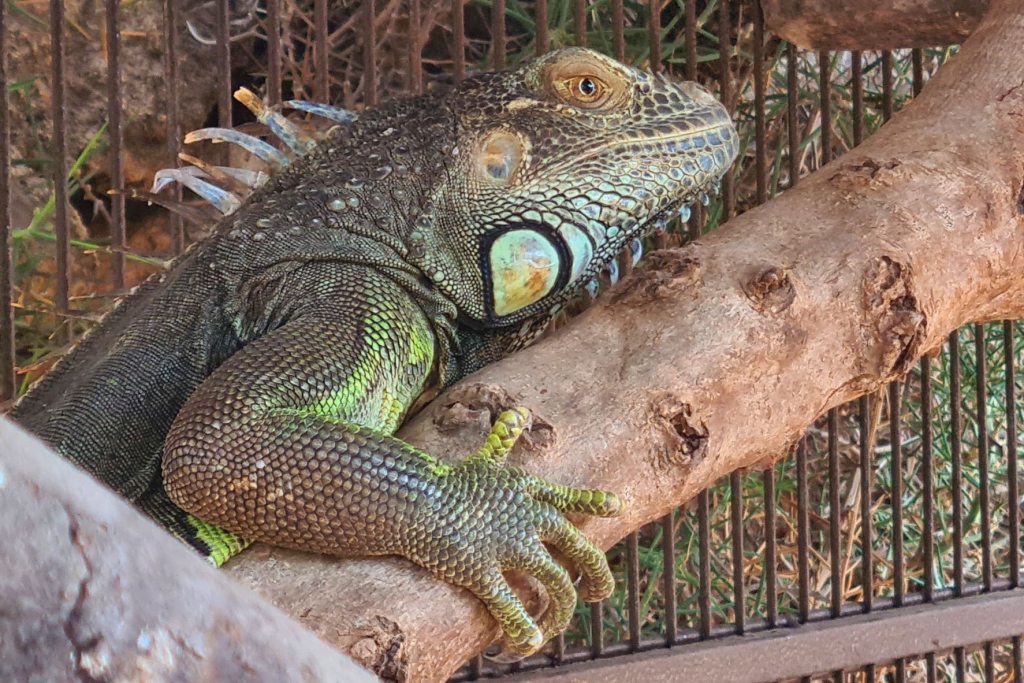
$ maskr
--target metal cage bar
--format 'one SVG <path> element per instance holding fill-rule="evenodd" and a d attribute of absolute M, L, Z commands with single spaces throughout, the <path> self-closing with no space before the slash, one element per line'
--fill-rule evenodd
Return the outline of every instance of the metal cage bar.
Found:
<path fill-rule="evenodd" d="M 274 105 L 281 102 L 283 85 L 282 80 L 281 25 L 281 0 L 266 0 L 266 14 L 267 70 L 266 95 L 269 104 Z"/>
<path fill-rule="evenodd" d="M 50 15 L 52 78 L 52 104 L 51 111 L 53 130 L 53 175 L 55 206 L 56 266 L 57 272 L 56 309 L 61 319 L 56 338 L 65 345 L 72 340 L 69 297 L 69 259 L 70 255 L 69 204 L 66 109 L 66 43 L 65 28 L 66 20 L 63 0 L 50 0 Z"/>
<path fill-rule="evenodd" d="M 17 392 L 15 347 L 14 302 L 13 226 L 11 218 L 11 192 L 10 101 L 7 60 L 9 46 L 8 25 L 8 3 L 0 3 L 0 403 L 14 398 Z"/>
<path fill-rule="evenodd" d="M 179 155 L 181 147 L 181 133 L 179 121 L 180 102 L 179 95 L 178 33 L 179 16 L 177 0 L 165 0 L 164 5 L 165 77 L 166 82 L 167 114 L 167 149 L 170 163 L 175 167 L 180 165 Z M 176 213 L 171 214 L 172 249 L 174 254 L 181 254 L 185 248 L 185 233 L 182 217 Z M 181 202 L 183 195 L 181 184 L 173 183 L 171 187 L 171 201 Z"/>
<path fill-rule="evenodd" d="M 110 146 L 110 187 L 117 193 L 110 197 L 110 227 L 112 246 L 112 272 L 115 289 L 123 289 L 125 285 L 125 251 L 126 241 L 124 179 L 124 133 L 122 124 L 121 77 L 120 57 L 121 51 L 121 37 L 119 11 L 120 3 L 116 0 L 106 0 L 107 94 L 108 139 Z"/>
<path fill-rule="evenodd" d="M 314 52 L 315 96 L 318 101 L 325 103 L 331 103 L 329 66 L 328 13 L 328 0 L 314 0 Z"/>

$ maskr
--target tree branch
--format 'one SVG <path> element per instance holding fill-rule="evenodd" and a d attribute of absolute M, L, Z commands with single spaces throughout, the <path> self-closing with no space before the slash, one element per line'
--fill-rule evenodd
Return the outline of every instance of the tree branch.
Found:
<path fill-rule="evenodd" d="M 400 435 L 433 453 L 461 456 L 475 449 L 485 430 L 477 424 L 451 431 L 479 402 L 495 402 L 505 392 L 547 422 L 534 449 L 513 456 L 514 463 L 557 483 L 613 489 L 626 497 L 628 512 L 618 519 L 581 521 L 585 532 L 605 547 L 684 502 L 722 476 L 738 468 L 767 464 L 785 454 L 811 422 L 827 410 L 903 375 L 922 353 L 938 348 L 947 334 L 967 322 L 1024 315 L 1024 15 L 1017 0 L 994 0 L 991 14 L 916 100 L 868 142 L 814 174 L 779 199 L 735 219 L 705 239 L 682 249 L 651 254 L 645 269 L 620 284 L 583 316 L 532 348 L 484 370 L 428 407 Z M 366 663 L 390 659 L 399 680 L 440 681 L 490 641 L 496 631 L 481 604 L 401 560 L 342 561 L 259 547 L 232 564 L 231 573 L 301 620 L 328 642 Z"/>
<path fill-rule="evenodd" d="M 0 638 L 0 668 L 6 681 L 194 681 L 369 682 L 377 679 L 262 600 L 233 583 L 110 492 L 9 421 L 0 416 Z"/>

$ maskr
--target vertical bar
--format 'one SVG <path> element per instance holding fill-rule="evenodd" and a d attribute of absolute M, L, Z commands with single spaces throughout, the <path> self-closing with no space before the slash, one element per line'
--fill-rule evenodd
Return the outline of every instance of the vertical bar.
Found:
<path fill-rule="evenodd" d="M 216 46 L 215 50 L 218 72 L 218 117 L 220 126 L 226 128 L 232 128 L 232 110 L 233 106 L 232 93 L 230 47 L 230 7 L 229 0 L 216 0 Z M 224 151 L 226 155 L 226 145 Z"/>
<path fill-rule="evenodd" d="M 674 513 L 670 512 L 661 519 L 662 531 L 662 544 L 664 575 L 664 584 L 663 589 L 665 604 L 665 639 L 667 645 L 673 645 L 677 639 L 677 627 L 678 621 L 676 575 L 676 561 Z"/>
<path fill-rule="evenodd" d="M 901 385 L 898 380 L 888 384 L 891 460 L 891 498 L 893 521 L 893 577 L 894 605 L 898 607 L 903 604 L 905 591 L 905 568 L 903 528 L 903 462 L 901 444 Z"/>
<path fill-rule="evenodd" d="M 920 48 L 914 48 L 912 51 L 913 77 L 912 85 L 914 98 L 921 93 L 923 86 L 924 77 L 923 68 L 923 50 Z"/>
<path fill-rule="evenodd" d="M 719 18 L 720 69 L 721 98 L 723 103 L 729 111 L 733 111 L 733 99 L 730 62 L 731 52 L 731 5 L 730 0 L 721 0 Z M 723 205 L 720 224 L 725 222 L 735 214 L 735 197 L 732 171 L 727 171 L 722 178 L 722 197 Z"/>
<path fill-rule="evenodd" d="M 704 489 L 698 496 L 697 513 L 698 511 L 699 575 L 699 588 L 700 634 L 702 639 L 710 638 L 711 632 L 711 604 L 710 553 L 710 506 L 708 490 Z"/>
<path fill-rule="evenodd" d="M 604 649 L 603 611 L 603 601 L 599 601 L 590 604 L 591 620 L 591 653 L 592 657 L 597 658 L 603 654 Z"/>
<path fill-rule="evenodd" d="M 267 58 L 267 93 L 268 101 L 271 105 L 278 104 L 282 98 L 281 30 L 280 0 L 266 0 L 266 7 L 267 17 L 266 22 L 267 44 L 268 53 Z"/>
<path fill-rule="evenodd" d="M 744 528 L 742 479 L 739 471 L 733 471 L 730 476 L 730 485 L 732 552 L 733 593 L 735 608 L 735 630 L 738 635 L 742 635 L 745 631 L 745 597 L 744 574 L 744 553 L 743 532 Z"/>
<path fill-rule="evenodd" d="M 548 21 L 548 4 L 547 0 L 536 0 L 534 8 L 536 31 L 536 56 L 542 55 L 550 50 L 550 38 Z"/>
<path fill-rule="evenodd" d="M 378 104 L 378 93 L 376 33 L 375 25 L 376 15 L 376 0 L 363 0 L 364 61 L 365 104 L 372 106 Z"/>
<path fill-rule="evenodd" d="M 882 55 L 883 106 L 883 115 L 884 121 L 889 121 L 893 115 L 894 86 L 893 79 L 893 60 L 891 51 L 884 51 Z"/>
<path fill-rule="evenodd" d="M 819 67 L 820 104 L 821 114 L 821 136 L 822 166 L 832 161 L 832 132 L 831 109 L 831 86 L 830 53 L 826 51 L 818 51 Z"/>
<path fill-rule="evenodd" d="M 232 93 L 230 48 L 230 0 L 216 0 L 216 37 L 215 58 L 217 62 L 218 77 L 217 96 L 219 125 L 224 128 L 233 128 L 233 102 Z M 215 154 L 219 154 L 220 161 L 225 166 L 230 165 L 230 152 L 227 145 L 220 145 Z"/>
<path fill-rule="evenodd" d="M 0 402 L 15 398 L 16 390 L 13 297 L 14 284 L 13 261 L 13 242 L 10 207 L 11 194 L 10 189 L 10 102 L 7 69 L 8 38 L 7 33 L 7 2 L 0 2 Z"/>
<path fill-rule="evenodd" d="M 906 661 L 903 659 L 898 659 L 895 663 L 895 670 L 894 683 L 903 683 L 907 680 L 906 673 Z"/>
<path fill-rule="evenodd" d="M 587 46 L 587 4 L 586 0 L 575 0 L 574 5 L 574 29 L 575 45 L 583 47 Z"/>
<path fill-rule="evenodd" d="M 658 74 L 662 70 L 661 59 L 661 16 L 662 0 L 648 0 L 648 29 L 649 51 L 649 67 L 652 73 Z M 660 231 L 653 239 L 655 249 L 664 249 L 670 246 L 670 235 L 664 231 Z M 632 260 L 626 259 L 630 264 Z"/>
<path fill-rule="evenodd" d="M 696 0 L 685 0 L 685 24 L 684 35 L 686 50 L 686 62 L 685 75 L 688 80 L 695 81 L 697 77 L 698 60 L 697 43 L 697 17 Z"/>
<path fill-rule="evenodd" d="M 641 608 L 639 583 L 640 579 L 640 574 L 638 540 L 639 532 L 632 532 L 627 538 L 627 587 L 628 609 L 628 622 L 630 650 L 635 651 L 639 649 L 640 641 Z"/>
<path fill-rule="evenodd" d="M 66 92 L 65 71 L 66 49 L 64 30 L 65 16 L 63 0 L 50 0 L 51 51 L 52 55 L 52 101 L 54 174 L 56 255 L 57 273 L 57 311 L 61 318 L 57 337 L 61 343 L 68 343 L 71 339 L 70 322 L 67 317 L 69 310 L 69 256 L 70 238 L 68 220 L 68 177 L 66 131 Z"/>
<path fill-rule="evenodd" d="M 122 193 L 124 189 L 124 172 L 121 86 L 120 51 L 121 41 L 118 10 L 119 4 L 118 0 L 106 0 L 106 28 L 108 107 L 108 133 L 110 144 L 110 188 L 119 191 L 110 197 L 111 205 L 110 217 L 111 221 L 110 229 L 113 252 L 112 258 L 114 286 L 121 290 L 125 285 L 125 199 Z"/>
<path fill-rule="evenodd" d="M 799 619 L 803 623 L 808 620 L 810 611 L 809 584 L 809 518 L 806 444 L 805 437 L 798 442 L 797 453 L 798 527 L 798 545 Z"/>
<path fill-rule="evenodd" d="M 991 591 L 993 579 L 992 554 L 992 536 L 989 463 L 990 454 L 987 424 L 987 350 L 985 328 L 983 324 L 975 324 L 974 329 L 976 364 L 976 392 L 978 437 L 978 447 L 980 514 L 982 541 L 982 578 L 985 591 Z"/>
<path fill-rule="evenodd" d="M 766 469 L 763 474 L 765 517 L 765 537 L 766 541 L 765 558 L 765 591 L 767 611 L 766 618 L 769 627 L 775 627 L 778 622 L 777 572 L 776 501 L 775 466 Z"/>
<path fill-rule="evenodd" d="M 476 655 L 470 662 L 469 680 L 477 680 L 481 678 L 484 664 L 483 655 Z"/>
<path fill-rule="evenodd" d="M 697 47 L 697 21 L 696 0 L 685 0 L 685 25 L 684 34 L 686 49 L 686 78 L 691 81 L 696 81 L 697 77 L 698 58 Z M 689 231 L 691 239 L 696 239 L 701 235 L 703 222 L 703 207 L 698 203 L 694 203 L 689 222 Z"/>
<path fill-rule="evenodd" d="M 937 678 L 936 657 L 934 653 L 926 653 L 926 677 L 927 683 L 937 683 Z"/>
<path fill-rule="evenodd" d="M 934 463 L 934 455 L 932 429 L 932 413 L 931 358 L 926 355 L 921 358 L 920 371 L 921 375 L 922 441 L 923 515 L 923 562 L 924 582 L 923 597 L 926 602 L 932 602 L 934 598 L 934 580 L 935 548 L 934 544 L 935 528 L 934 502 L 935 498 Z"/>
<path fill-rule="evenodd" d="M 1020 501 L 1017 442 L 1015 371 L 1014 332 L 1014 322 L 1006 320 L 1003 325 L 1005 376 L 1005 398 L 1007 429 L 1006 447 L 1008 488 L 1008 501 Z M 1020 529 L 1019 506 L 1011 503 L 1008 507 L 1009 521 L 1009 547 L 1008 551 L 1009 577 L 1011 587 L 1020 586 Z M 1015 640 L 1015 653 L 1018 645 Z"/>
<path fill-rule="evenodd" d="M 985 643 L 984 648 L 984 655 L 985 681 L 996 681 L 995 670 L 995 659 L 994 644 L 990 641 Z"/>
<path fill-rule="evenodd" d="M 613 56 L 620 61 L 625 61 L 625 38 L 624 33 L 625 23 L 624 4 L 623 0 L 611 0 L 613 43 Z M 654 54 L 660 55 L 660 50 L 656 53 L 652 50 L 652 58 Z M 653 3 L 658 0 L 652 0 Z"/>
<path fill-rule="evenodd" d="M 1022 638 L 1018 636 L 1013 638 L 1012 643 L 1013 677 L 1014 683 L 1020 683 L 1024 682 L 1024 666 L 1022 666 Z"/>
<path fill-rule="evenodd" d="M 177 51 L 178 43 L 178 0 L 164 0 L 164 24 L 166 61 L 165 68 L 167 108 L 167 139 L 169 163 L 176 167 L 180 165 L 179 155 L 181 142 L 181 134 L 179 122 L 178 63 Z M 185 235 L 182 217 L 173 211 L 170 217 L 174 254 L 183 253 L 185 246 Z M 180 183 L 171 183 L 172 200 L 182 202 L 182 187 Z"/>
<path fill-rule="evenodd" d="M 874 473 L 873 469 L 871 401 L 871 396 L 862 396 L 859 400 L 860 460 L 861 492 L 861 511 L 862 587 L 864 612 L 870 612 L 873 608 L 874 589 L 873 584 L 873 538 L 872 487 Z"/>
<path fill-rule="evenodd" d="M 649 16 L 648 25 L 650 57 L 650 68 L 652 72 L 657 73 L 661 70 L 661 18 L 662 0 L 649 0 Z"/>
<path fill-rule="evenodd" d="M 565 652 L 565 637 L 564 633 L 560 633 L 553 641 L 553 656 L 555 664 L 559 664 L 564 660 Z"/>
<path fill-rule="evenodd" d="M 853 140 L 855 146 L 860 145 L 864 138 L 864 111 L 863 88 L 863 68 L 862 55 L 860 51 L 853 51 L 851 54 L 852 66 L 851 79 L 852 83 L 853 119 Z"/>
<path fill-rule="evenodd" d="M 954 595 L 958 597 L 962 595 L 964 583 L 963 548 L 963 500 L 961 399 L 959 330 L 951 333 L 949 337 L 950 407 L 951 476 L 953 515 L 954 585 Z"/>
<path fill-rule="evenodd" d="M 791 43 L 787 43 L 787 116 L 790 187 L 795 187 L 799 179 L 800 171 L 800 133 L 798 127 L 798 95 L 797 48 Z"/>
<path fill-rule="evenodd" d="M 965 648 L 961 647 L 954 648 L 954 654 L 956 673 L 956 679 L 957 683 L 965 683 L 966 679 L 966 653 Z"/>
<path fill-rule="evenodd" d="M 491 31 L 492 35 L 491 65 L 494 70 L 503 70 L 506 65 L 506 0 L 493 0 L 492 11 L 492 27 Z"/>
<path fill-rule="evenodd" d="M 755 101 L 755 142 L 756 148 L 755 165 L 756 187 L 756 201 L 758 205 L 765 203 L 767 199 L 767 159 L 768 153 L 767 142 L 765 99 L 766 95 L 764 57 L 763 16 L 760 5 L 760 0 L 755 0 L 753 10 L 753 62 Z"/>
<path fill-rule="evenodd" d="M 409 42 L 408 49 L 409 75 L 408 88 L 412 93 L 419 94 L 423 93 L 422 66 L 422 46 L 420 34 L 422 21 L 420 0 L 409 0 Z"/>
<path fill-rule="evenodd" d="M 466 74 L 465 51 L 465 33 L 463 0 L 452 0 L 451 12 L 452 30 L 452 52 L 453 74 L 456 82 L 462 81 Z"/>
<path fill-rule="evenodd" d="M 831 614 L 834 619 L 840 616 L 843 602 L 841 553 L 842 539 L 841 535 L 842 515 L 840 493 L 840 474 L 838 440 L 839 425 L 838 420 L 838 409 L 833 408 L 828 411 L 827 422 L 828 426 L 828 459 L 829 481 L 829 533 L 831 584 Z"/>
<path fill-rule="evenodd" d="M 329 54 L 328 35 L 328 0 L 314 0 L 314 48 L 315 96 L 318 101 L 324 103 L 330 103 L 330 91 L 328 58 Z"/>

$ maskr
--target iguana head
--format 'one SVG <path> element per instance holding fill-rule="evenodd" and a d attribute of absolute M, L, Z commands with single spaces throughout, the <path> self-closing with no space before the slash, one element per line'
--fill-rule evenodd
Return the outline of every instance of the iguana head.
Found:
<path fill-rule="evenodd" d="M 586 48 L 567 48 L 550 53 L 511 72 L 477 74 L 446 93 L 396 101 L 355 114 L 329 106 L 297 101 L 289 105 L 340 122 L 325 138 L 312 139 L 245 90 L 236 94 L 299 160 L 251 136 L 219 128 L 194 131 L 185 140 L 213 139 L 234 142 L 278 169 L 231 225 L 275 225 L 287 206 L 323 205 L 326 217 L 289 240 L 288 249 L 334 259 L 391 265 L 424 273 L 445 302 L 444 310 L 471 327 L 503 327 L 530 320 L 530 329 L 590 283 L 627 246 L 663 224 L 719 181 L 738 153 L 738 138 L 726 108 L 695 83 L 676 83 L 624 65 Z M 198 167 L 158 172 L 155 191 L 171 180 L 181 181 L 228 214 L 240 207 L 237 198 L 203 180 L 211 170 Z M 252 242 L 250 262 L 258 269 L 280 257 L 278 243 Z M 267 176 L 240 169 L 218 169 L 238 183 L 260 186 Z M 330 250 L 340 234 L 361 235 L 360 246 L 341 240 L 344 249 Z M 277 204 L 273 194 L 302 194 Z"/>
<path fill-rule="evenodd" d="M 435 184 L 432 235 L 413 235 L 427 240 L 420 266 L 457 305 L 465 318 L 486 325 L 505 325 L 550 312 L 593 280 L 628 244 L 666 222 L 721 178 L 737 155 L 738 139 L 727 109 L 696 83 L 677 83 L 619 63 L 590 49 L 572 48 L 552 52 L 511 72 L 482 74 L 462 82 L 446 97 L 457 128 L 444 177 Z"/>

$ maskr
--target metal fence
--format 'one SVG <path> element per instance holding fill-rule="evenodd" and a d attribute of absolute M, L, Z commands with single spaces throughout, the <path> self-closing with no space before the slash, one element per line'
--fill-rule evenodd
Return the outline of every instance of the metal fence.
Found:
<path fill-rule="evenodd" d="M 460 679 L 505 675 L 572 681 L 646 676 L 654 680 L 1021 680 L 1024 601 L 1021 592 L 1016 400 L 1022 329 L 1009 320 L 998 326 L 973 326 L 953 334 L 940 355 L 923 358 L 911 376 L 875 396 L 832 410 L 808 432 L 792 457 L 761 473 L 735 473 L 684 508 L 633 534 L 609 554 L 626 590 L 602 604 L 581 607 L 570 629 L 543 654 L 511 667 L 494 667 L 479 657 L 458 674 Z M 272 104 L 285 92 L 367 106 L 402 89 L 418 93 L 437 80 L 461 79 L 472 69 L 503 68 L 512 58 L 545 51 L 562 42 L 591 45 L 715 87 L 746 133 L 740 164 L 723 182 L 721 197 L 657 244 L 666 247 L 702 233 L 798 182 L 800 176 L 856 144 L 918 91 L 949 50 L 872 53 L 807 53 L 766 34 L 756 2 L 735 0 L 568 3 L 445 2 L 331 3 L 325 0 L 207 3 L 216 63 L 218 125 L 233 126 L 232 30 L 246 11 L 264 72 L 253 77 Z M 76 320 L 70 293 L 69 153 L 66 131 L 67 21 L 62 0 L 50 0 L 48 22 L 52 53 L 50 142 L 55 263 L 53 308 L 59 319 Z M 16 363 L 15 308 L 19 306 L 14 271 L 9 138 L 12 82 L 5 67 L 19 3 L 0 2 L 0 236 L 0 400 L 12 397 L 23 382 Z M 110 188 L 125 188 L 124 120 L 121 71 L 121 1 L 106 0 L 104 21 Z M 182 40 L 197 40 L 195 25 L 183 23 L 183 4 L 165 0 L 163 19 L 168 157 L 176 159 L 182 145 L 178 114 L 191 77 L 178 69 Z M 103 200 L 109 220 L 110 287 L 119 292 L 126 285 L 126 208 L 123 194 Z M 171 252 L 181 252 L 187 240 L 180 218 L 171 219 Z M 57 343 L 72 341 L 72 324 L 56 326 Z M 331 48 L 349 40 L 343 71 Z M 301 40 L 284 32 L 297 22 L 307 30 Z M 571 30 L 550 30 L 568 20 Z"/>

